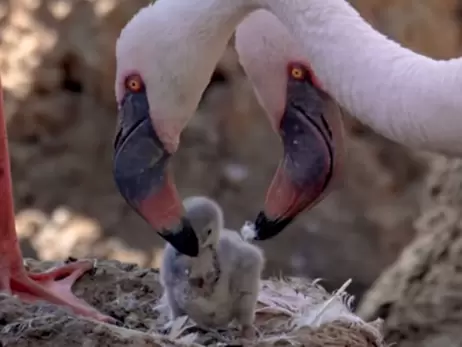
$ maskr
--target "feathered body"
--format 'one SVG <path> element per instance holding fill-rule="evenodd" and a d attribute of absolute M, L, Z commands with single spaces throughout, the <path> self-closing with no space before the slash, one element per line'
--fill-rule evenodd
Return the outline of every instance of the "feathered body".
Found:
<path fill-rule="evenodd" d="M 168 244 L 165 250 L 162 280 L 171 310 L 173 319 L 186 314 L 199 325 L 212 328 L 226 327 L 234 319 L 244 325 L 251 325 L 253 320 L 261 273 L 263 266 L 263 254 L 259 249 L 243 240 L 236 232 L 223 230 L 216 250 L 208 249 L 202 252 L 198 258 L 193 258 L 179 254 Z M 203 280 L 202 284 L 188 281 L 193 276 L 200 276 Z"/>

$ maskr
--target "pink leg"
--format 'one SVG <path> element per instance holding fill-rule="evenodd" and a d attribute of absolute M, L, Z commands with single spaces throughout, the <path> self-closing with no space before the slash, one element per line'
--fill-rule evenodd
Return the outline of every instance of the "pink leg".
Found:
<path fill-rule="evenodd" d="M 3 111 L 3 100 L 2 87 L 0 82 L 0 290 L 15 295 L 26 301 L 44 300 L 55 304 L 69 307 L 77 314 L 100 321 L 113 322 L 113 318 L 102 314 L 84 301 L 78 298 L 72 293 L 71 289 L 76 280 L 93 267 L 92 262 L 88 261 L 80 261 L 64 265 L 40 274 L 28 274 L 23 265 L 23 260 L 16 234 L 13 204 L 12 187 L 6 127 Z"/>

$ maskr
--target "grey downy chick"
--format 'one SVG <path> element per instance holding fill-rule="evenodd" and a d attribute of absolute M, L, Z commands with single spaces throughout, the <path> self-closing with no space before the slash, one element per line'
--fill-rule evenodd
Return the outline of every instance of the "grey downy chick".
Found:
<path fill-rule="evenodd" d="M 165 248 L 160 273 L 161 281 L 168 304 L 170 308 L 171 319 L 175 319 L 180 316 L 187 315 L 199 326 L 206 328 L 225 328 L 234 319 L 241 325 L 243 337 L 248 338 L 254 337 L 255 332 L 253 326 L 256 305 L 260 284 L 260 280 L 265 261 L 263 253 L 259 248 L 247 242 L 236 232 L 224 229 L 223 212 L 219 205 L 208 197 L 194 196 L 183 201 L 187 216 L 198 236 L 200 247 L 198 257 L 194 258 L 180 253 L 168 243 Z"/>

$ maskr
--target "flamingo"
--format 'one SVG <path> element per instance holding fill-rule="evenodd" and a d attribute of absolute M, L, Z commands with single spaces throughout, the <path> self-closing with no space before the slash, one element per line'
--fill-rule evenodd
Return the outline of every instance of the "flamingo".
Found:
<path fill-rule="evenodd" d="M 0 79 L 0 194 L 1 198 L 0 203 L 0 247 L 0 291 L 15 295 L 21 299 L 28 302 L 39 300 L 44 300 L 54 304 L 66 306 L 79 315 L 103 322 L 116 322 L 113 318 L 103 314 L 73 294 L 71 289 L 76 280 L 93 268 L 93 262 L 88 260 L 75 261 L 52 269 L 42 273 L 27 273 L 24 266 L 22 254 L 19 245 L 15 229 L 14 205 L 12 191 L 12 184 L 7 136 L 5 118 L 3 110 L 3 89 Z"/>
<path fill-rule="evenodd" d="M 157 0 L 154 4 L 141 9 L 123 28 L 116 46 L 117 65 L 115 90 L 120 122 L 115 143 L 113 175 L 122 196 L 163 237 L 181 252 L 193 256 L 198 254 L 197 240 L 189 222 L 184 217 L 180 200 L 167 165 L 179 144 L 179 136 L 193 114 L 217 63 L 236 27 L 251 12 L 262 8 L 272 12 L 291 34 L 312 72 L 314 83 L 358 119 L 386 137 L 412 147 L 457 154 L 462 152 L 462 123 L 459 119 L 462 108 L 462 99 L 452 95 L 461 85 L 461 60 L 436 61 L 405 48 L 376 31 L 344 0 L 188 0 Z M 255 223 L 256 239 L 267 239 L 279 233 L 305 208 L 312 206 L 325 196 L 332 181 L 326 163 L 342 155 L 328 156 L 326 148 L 339 152 L 334 139 L 329 143 L 316 142 L 327 129 L 339 126 L 326 123 L 322 130 L 311 128 L 309 134 L 312 147 L 297 164 L 313 167 L 312 171 L 306 169 L 301 171 L 310 177 L 301 186 L 289 178 L 300 173 L 279 169 L 268 192 L 264 210 L 258 216 Z M 266 56 L 255 51 L 249 53 L 262 60 L 260 64 L 251 64 L 256 76 L 268 73 L 268 81 L 257 86 L 260 99 L 269 100 L 265 106 L 273 126 L 281 119 L 274 119 L 288 106 L 283 103 L 288 75 L 272 69 L 272 62 L 277 62 L 284 53 L 277 42 Z M 255 33 L 255 26 L 248 22 L 246 27 L 241 27 L 240 40 L 242 47 L 262 47 L 258 40 L 269 38 Z M 316 162 L 324 162 L 324 168 L 315 175 Z M 271 34 L 275 34 L 272 27 L 267 27 Z"/>
<path fill-rule="evenodd" d="M 140 10 L 123 29 L 116 45 L 117 66 L 115 88 L 116 97 L 119 107 L 119 122 L 114 144 L 114 177 L 119 190 L 130 206 L 135 210 L 168 242 L 181 253 L 195 257 L 198 253 L 198 239 L 184 213 L 168 164 L 170 158 L 178 148 L 180 134 L 195 111 L 216 65 L 237 25 L 254 7 L 245 6 L 241 1 L 232 2 L 211 0 L 186 2 L 173 0 L 160 0 Z M 297 50 L 287 50 L 286 56 L 267 61 L 260 67 L 275 79 L 270 81 L 275 88 L 265 88 L 275 103 L 266 112 L 273 128 L 280 136 L 284 146 L 284 155 L 268 190 L 264 210 L 259 213 L 255 222 L 255 240 L 270 239 L 280 232 L 303 210 L 319 202 L 332 188 L 340 168 L 343 148 L 339 106 L 319 86 L 316 77 Z M 290 65 L 283 60 L 292 58 Z"/>

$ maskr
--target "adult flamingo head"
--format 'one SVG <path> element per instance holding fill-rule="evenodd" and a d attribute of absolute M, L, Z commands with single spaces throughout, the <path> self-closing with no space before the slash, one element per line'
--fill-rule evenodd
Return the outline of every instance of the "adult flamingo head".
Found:
<path fill-rule="evenodd" d="M 275 131 L 280 134 L 284 148 L 284 154 L 268 191 L 264 210 L 259 215 L 255 223 L 257 240 L 269 238 L 280 232 L 302 211 L 315 205 L 330 191 L 343 163 L 343 128 L 341 118 L 341 110 L 336 103 L 322 88 L 303 53 L 301 48 L 278 19 L 271 13 L 265 10 L 258 10 L 249 15 L 239 26 L 236 33 L 236 48 L 242 65 L 253 86 L 260 103 L 264 108 Z"/>

